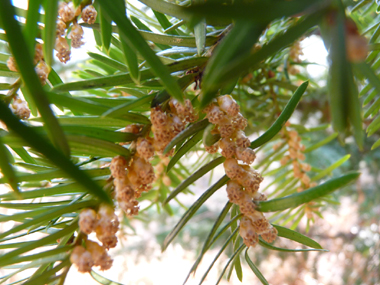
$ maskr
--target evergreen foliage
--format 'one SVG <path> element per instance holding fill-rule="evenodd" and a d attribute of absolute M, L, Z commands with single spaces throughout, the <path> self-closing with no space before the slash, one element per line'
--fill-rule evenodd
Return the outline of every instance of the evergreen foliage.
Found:
<path fill-rule="evenodd" d="M 196 271 L 205 253 L 217 243 L 220 251 L 202 278 L 202 282 L 220 255 L 231 247 L 230 258 L 216 283 L 233 271 L 242 279 L 241 261 L 246 262 L 263 284 L 269 284 L 249 256 L 255 245 L 282 252 L 324 251 L 317 241 L 294 230 L 305 216 L 308 229 L 317 216 L 322 216 L 319 208 L 337 203 L 330 194 L 356 180 L 360 175 L 357 171 L 332 176 L 334 171 L 350 158 L 349 154 L 314 165 L 302 162 L 328 143 L 353 137 L 360 150 L 368 144 L 365 134 L 378 138 L 380 123 L 380 80 L 377 74 L 380 30 L 375 1 L 305 0 L 187 1 L 139 0 L 145 7 L 139 10 L 132 1 L 80 0 L 61 2 L 54 0 L 29 0 L 27 10 L 13 6 L 11 0 L 2 0 L 0 4 L 0 91 L 0 155 L 1 183 L 9 186 L 9 192 L 0 195 L 0 207 L 13 210 L 0 217 L 0 223 L 17 222 L 12 228 L 0 233 L 0 267 L 15 269 L 10 275 L 0 277 L 0 285 L 22 270 L 36 268 L 34 275 L 12 284 L 63 284 L 70 267 L 74 264 L 102 284 L 115 284 L 90 269 L 94 266 L 107 270 L 112 264 L 106 250 L 114 246 L 119 223 L 113 209 L 123 209 L 121 227 L 127 227 L 138 211 L 141 218 L 154 206 L 172 216 L 181 205 L 181 196 L 192 194 L 188 187 L 223 164 L 226 174 L 202 193 L 179 220 L 162 243 L 163 251 L 171 244 L 207 200 L 227 184 L 226 202 L 205 239 L 197 259 L 186 279 Z M 313 63 L 302 61 L 300 41 L 309 36 L 321 36 L 329 52 L 329 73 L 327 82 L 309 77 L 304 68 Z M 70 65 L 70 50 L 83 45 L 83 30 L 92 31 L 99 52 L 88 52 L 90 59 L 79 65 Z M 280 248 L 273 243 L 276 236 L 303 244 L 303 249 Z M 304 123 L 317 113 L 322 114 L 314 127 L 305 127 Z M 290 124 L 289 120 L 297 110 L 301 114 L 300 124 Z M 187 165 L 185 160 L 195 153 L 201 154 L 194 165 Z M 102 247 L 86 237 L 94 230 Z M 62 80 L 61 75 L 70 70 L 76 79 Z M 149 201 L 149 207 L 138 209 L 140 201 Z M 258 190 L 262 177 L 271 182 Z M 261 232 L 255 223 L 259 221 L 266 226 Z M 379 139 L 372 143 L 372 150 L 380 145 Z M 240 179 L 234 170 L 250 177 Z M 274 212 L 267 220 L 262 213 Z M 215 107 L 223 118 L 214 116 Z M 170 129 L 159 120 L 169 121 Z M 19 241 L 28 235 L 29 241 Z M 37 247 L 40 252 L 30 254 Z"/>

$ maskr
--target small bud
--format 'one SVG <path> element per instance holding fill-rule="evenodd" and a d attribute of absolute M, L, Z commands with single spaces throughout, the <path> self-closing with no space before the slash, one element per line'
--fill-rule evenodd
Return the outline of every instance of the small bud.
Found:
<path fill-rule="evenodd" d="M 251 143 L 249 139 L 245 136 L 244 132 L 240 130 L 238 130 L 235 135 L 235 138 L 236 144 L 238 147 L 245 148 L 249 147 Z"/>
<path fill-rule="evenodd" d="M 86 244 L 86 248 L 88 252 L 90 252 L 92 259 L 94 263 L 94 266 L 100 266 L 101 271 L 102 270 L 107 270 L 111 268 L 113 261 L 109 255 L 107 253 L 106 249 L 98 244 L 98 243 L 87 239 Z"/>
<path fill-rule="evenodd" d="M 9 70 L 16 72 L 18 72 L 18 70 L 16 62 L 13 56 L 12 56 L 8 58 L 7 62 L 7 66 Z"/>
<path fill-rule="evenodd" d="M 309 186 L 310 182 L 311 181 L 309 176 L 305 173 L 302 175 L 301 182 L 307 186 Z"/>
<path fill-rule="evenodd" d="M 119 178 L 121 179 L 115 178 L 114 180 L 114 184 L 116 192 L 116 198 L 120 201 L 129 201 L 133 199 L 135 194 L 134 188 L 132 184 L 127 177 L 126 175 L 124 178 Z"/>
<path fill-rule="evenodd" d="M 242 167 L 238 164 L 236 159 L 230 158 L 225 160 L 224 165 L 225 171 L 227 176 L 232 180 L 238 179 L 242 179 L 246 173 Z"/>
<path fill-rule="evenodd" d="M 315 187 L 319 184 L 315 182 L 311 182 L 309 186 L 311 187 L 309 188 L 314 187 Z"/>
<path fill-rule="evenodd" d="M 164 171 L 164 164 L 162 163 L 160 163 L 156 165 L 155 168 L 156 172 L 159 174 L 163 173 Z"/>
<path fill-rule="evenodd" d="M 240 113 L 239 112 L 237 116 L 233 118 L 232 123 L 235 129 L 243 130 L 247 127 L 248 123 L 247 119 Z"/>
<path fill-rule="evenodd" d="M 116 247 L 118 240 L 116 236 L 114 235 L 105 235 L 107 234 L 99 235 L 97 233 L 97 237 L 100 242 L 102 242 L 103 246 L 107 249 Z"/>
<path fill-rule="evenodd" d="M 289 140 L 288 139 L 288 144 L 290 148 L 292 148 L 296 150 L 298 150 L 299 146 L 298 142 L 297 141 Z"/>
<path fill-rule="evenodd" d="M 43 55 L 43 48 L 42 44 L 38 43 L 35 46 L 34 63 L 35 64 L 36 64 L 40 61 L 43 60 L 44 56 Z"/>
<path fill-rule="evenodd" d="M 232 141 L 228 138 L 222 138 L 218 143 L 219 146 L 222 150 L 221 154 L 225 157 L 228 158 L 232 158 L 235 154 L 236 147 L 234 142 Z"/>
<path fill-rule="evenodd" d="M 42 85 L 45 85 L 48 77 L 49 71 L 49 69 L 45 61 L 41 60 L 37 65 L 35 69 L 38 76 Z"/>
<path fill-rule="evenodd" d="M 243 148 L 240 147 L 236 148 L 236 157 L 237 159 L 242 161 L 247 164 L 252 164 L 254 161 L 256 157 L 254 150 L 250 148 Z"/>
<path fill-rule="evenodd" d="M 106 204 L 101 204 L 98 211 L 99 218 L 105 221 L 111 221 L 115 219 L 117 220 L 117 218 L 114 212 L 114 211 L 113 207 Z"/>
<path fill-rule="evenodd" d="M 58 13 L 60 17 L 61 17 L 64 22 L 69 22 L 73 20 L 75 16 L 75 13 L 74 8 L 71 1 L 70 4 L 67 4 L 62 2 L 61 1 Z"/>
<path fill-rule="evenodd" d="M 127 125 L 122 131 L 123 132 L 137 134 L 141 131 L 142 127 L 142 125 L 136 124 L 129 124 L 131 125 Z"/>
<path fill-rule="evenodd" d="M 134 159 L 131 165 L 131 169 L 133 169 L 137 175 L 141 184 L 149 184 L 153 182 L 155 178 L 154 170 L 151 164 L 140 158 L 135 158 L 137 159 Z"/>
<path fill-rule="evenodd" d="M 302 170 L 306 172 L 308 172 L 312 169 L 311 168 L 310 164 L 304 163 L 302 163 L 301 166 Z"/>
<path fill-rule="evenodd" d="M 174 99 L 171 99 L 169 103 L 170 106 L 174 113 L 177 114 L 180 119 L 186 122 L 193 122 L 197 120 L 198 116 L 195 111 L 189 99 L 186 99 L 182 105 L 178 100 Z"/>
<path fill-rule="evenodd" d="M 302 161 L 304 161 L 306 158 L 304 154 L 300 152 L 297 153 L 297 158 Z"/>
<path fill-rule="evenodd" d="M 209 122 L 213 124 L 218 124 L 222 122 L 226 116 L 223 111 L 220 110 L 220 108 L 214 105 L 211 105 L 210 107 L 205 110 L 207 110 L 206 117 L 207 117 Z"/>
<path fill-rule="evenodd" d="M 267 196 L 266 195 L 262 193 L 257 192 L 252 196 L 254 197 L 252 197 L 254 201 L 265 201 L 267 200 Z"/>
<path fill-rule="evenodd" d="M 110 166 L 111 175 L 115 178 L 116 178 L 120 179 L 125 177 L 126 176 L 126 172 L 127 162 L 125 158 L 121 156 L 117 156 L 112 159 Z"/>
<path fill-rule="evenodd" d="M 75 10 L 75 16 L 79 16 L 81 13 L 81 9 L 80 5 L 75 9 L 73 1 L 72 3 L 71 1 L 68 5 L 74 10 Z"/>
<path fill-rule="evenodd" d="M 233 98 L 229 95 L 225 95 L 217 98 L 217 101 L 221 110 L 227 113 L 227 115 L 231 117 L 235 117 L 239 114 L 240 108 L 239 106 Z"/>
<path fill-rule="evenodd" d="M 12 110 L 15 115 L 21 119 L 24 120 L 28 119 L 30 116 L 30 111 L 26 102 L 18 98 L 15 98 L 12 104 Z"/>
<path fill-rule="evenodd" d="M 95 230 L 98 240 L 102 242 L 104 247 L 109 248 L 115 247 L 117 243 L 117 239 L 115 235 L 118 230 L 119 226 L 119 222 L 116 215 L 115 216 L 114 209 L 110 206 L 105 204 L 101 204 L 98 211 L 98 215 L 99 217 L 97 226 Z"/>
<path fill-rule="evenodd" d="M 82 14 L 81 17 L 83 21 L 89 24 L 94 24 L 96 20 L 97 15 L 97 11 L 95 9 L 92 5 L 88 5 L 82 10 Z"/>
<path fill-rule="evenodd" d="M 86 209 L 82 210 L 79 216 L 79 227 L 82 232 L 86 234 L 89 234 L 94 231 L 97 225 L 97 216 L 96 212 L 92 209 Z"/>
<path fill-rule="evenodd" d="M 84 33 L 82 28 L 79 24 L 75 23 L 76 24 L 73 24 L 70 32 L 68 35 L 68 39 L 69 37 L 72 41 L 71 40 L 71 45 L 73 48 L 77 48 L 81 47 L 84 43 L 82 40 L 83 36 Z"/>
<path fill-rule="evenodd" d="M 211 154 L 217 153 L 219 148 L 218 143 L 213 144 L 215 145 L 209 146 L 204 146 L 206 151 L 207 152 Z"/>
<path fill-rule="evenodd" d="M 177 116 L 173 114 L 170 114 L 169 119 L 169 124 L 174 135 L 176 135 L 178 134 L 185 129 L 185 123 Z"/>
<path fill-rule="evenodd" d="M 272 226 L 270 226 L 270 227 L 265 233 L 261 234 L 262 239 L 267 242 L 270 243 L 274 242 L 276 238 L 278 233 L 277 229 Z"/>
<path fill-rule="evenodd" d="M 61 19 L 59 19 L 57 20 L 56 29 L 56 37 L 63 37 L 65 34 L 66 27 L 66 23 Z"/>
<path fill-rule="evenodd" d="M 243 216 L 241 220 L 240 221 L 239 233 L 240 235 L 243 239 L 243 241 L 247 247 L 255 247 L 259 241 L 259 239 L 258 235 L 255 231 L 252 225 L 252 223 L 250 219 L 244 216 Z"/>
<path fill-rule="evenodd" d="M 241 213 L 242 213 L 247 216 L 251 216 L 255 214 L 256 212 L 256 206 L 249 194 L 244 191 L 244 198 L 240 200 L 238 205 L 239 205 Z"/>
<path fill-rule="evenodd" d="M 230 180 L 227 184 L 226 190 L 227 190 L 228 199 L 229 199 L 231 203 L 237 204 L 245 198 L 245 194 L 241 186 L 237 182 Z"/>
<path fill-rule="evenodd" d="M 289 151 L 289 155 L 291 159 L 296 159 L 297 157 L 297 151 L 293 148 L 289 148 L 288 151 Z"/>
<path fill-rule="evenodd" d="M 63 63 L 65 63 L 70 60 L 70 57 L 71 53 L 70 48 L 67 42 L 66 38 L 62 37 L 57 37 L 55 45 L 55 49 L 57 52 L 56 57 Z"/>
<path fill-rule="evenodd" d="M 298 132 L 294 130 L 292 130 L 288 132 L 290 139 L 294 141 L 298 141 Z"/>
<path fill-rule="evenodd" d="M 298 165 L 297 166 L 293 168 L 293 174 L 295 178 L 297 178 L 301 179 L 303 174 L 303 171 L 302 173 Z"/>
<path fill-rule="evenodd" d="M 289 156 L 285 156 L 281 158 L 280 163 L 282 166 L 286 165 L 290 159 L 290 157 Z"/>
<path fill-rule="evenodd" d="M 78 267 L 78 271 L 83 273 L 88 272 L 90 272 L 92 267 L 94 264 L 90 251 L 89 253 L 84 247 L 80 246 L 76 246 L 73 250 L 70 256 L 70 261 Z"/>
<path fill-rule="evenodd" d="M 149 161 L 154 155 L 154 148 L 152 144 L 149 140 L 145 138 L 140 137 L 137 139 L 136 150 L 138 154 L 138 155 L 147 161 Z"/>
<path fill-rule="evenodd" d="M 247 174 L 238 182 L 244 187 L 247 192 L 251 194 L 251 196 L 255 194 L 259 190 L 260 184 L 260 180 L 256 179 L 252 175 L 248 174 Z"/>
<path fill-rule="evenodd" d="M 233 135 L 236 129 L 234 125 L 232 123 L 231 119 L 230 119 L 226 117 L 219 123 L 218 129 L 220 134 L 222 138 L 231 138 Z"/>
<path fill-rule="evenodd" d="M 128 202 L 124 201 L 119 202 L 119 207 L 124 211 L 127 216 L 132 216 L 137 215 L 139 210 L 138 201 L 134 200 L 132 200 Z"/>
<path fill-rule="evenodd" d="M 158 130 L 164 127 L 168 124 L 168 119 L 166 114 L 158 107 L 151 109 L 151 121 L 152 125 L 156 127 L 157 129 Z"/>
<path fill-rule="evenodd" d="M 241 165 L 242 169 L 248 174 L 244 174 L 242 178 L 241 179 L 243 187 L 244 185 L 244 179 L 245 181 L 247 177 L 248 178 L 253 181 L 255 182 L 253 183 L 260 184 L 263 180 L 263 178 L 260 173 L 253 169 L 248 165 Z"/>
<path fill-rule="evenodd" d="M 268 231 L 268 228 L 269 230 L 271 226 L 270 224 L 263 214 L 260 212 L 257 211 L 253 214 L 255 215 L 250 215 L 249 218 L 251 219 L 253 228 L 254 228 L 257 233 L 261 235 L 262 234 Z"/>

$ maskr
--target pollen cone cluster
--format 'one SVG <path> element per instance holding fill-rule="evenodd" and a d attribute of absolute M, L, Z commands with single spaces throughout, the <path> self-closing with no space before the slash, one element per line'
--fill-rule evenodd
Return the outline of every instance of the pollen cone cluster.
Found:
<path fill-rule="evenodd" d="M 219 133 L 221 137 L 221 141 L 205 150 L 212 153 L 216 152 L 220 146 L 221 154 L 226 158 L 224 165 L 226 175 L 231 179 L 227 184 L 227 194 L 230 202 L 238 205 L 243 216 L 240 222 L 240 234 L 247 246 L 257 246 L 259 235 L 267 242 L 273 242 L 277 235 L 277 230 L 269 223 L 261 212 L 256 211 L 254 201 L 259 201 L 266 200 L 265 195 L 258 192 L 260 184 L 263 179 L 261 175 L 249 166 L 255 159 L 255 154 L 253 150 L 249 148 L 250 144 L 249 140 L 245 135 L 244 130 L 247 125 L 247 121 L 240 112 L 239 106 L 230 95 L 226 95 L 220 97 L 214 102 L 205 108 L 205 112 L 209 122 L 215 125 L 213 133 Z"/>
<path fill-rule="evenodd" d="M 37 76 L 38 76 L 42 85 L 46 84 L 50 70 L 44 60 L 43 53 L 43 47 L 39 42 L 35 46 L 35 50 L 33 62 Z M 21 99 L 16 93 L 14 93 L 13 102 L 11 108 L 14 114 L 21 119 L 25 120 L 29 118 L 31 113 L 26 102 Z M 15 59 L 11 55 L 7 61 L 7 66 L 9 70 L 13 71 L 18 72 L 18 68 Z"/>
<path fill-rule="evenodd" d="M 300 57 L 303 55 L 301 44 L 302 38 L 294 43 L 289 52 L 289 57 L 293 63 L 301 63 L 302 61 Z M 294 75 L 296 75 L 300 73 L 300 71 L 297 67 L 292 64 L 288 67 L 288 70 L 289 74 Z"/>
<path fill-rule="evenodd" d="M 307 172 L 311 171 L 311 167 L 309 164 L 301 162 L 305 160 L 304 149 L 305 151 L 305 146 L 301 142 L 301 138 L 296 130 L 287 130 L 291 123 L 287 122 L 281 132 L 282 139 L 285 141 L 288 147 L 288 154 L 283 157 L 280 161 L 281 165 L 285 165 L 291 163 L 293 170 L 293 174 L 295 178 L 299 179 L 301 185 L 297 188 L 297 192 L 301 192 L 312 187 L 318 186 L 316 182 L 312 182 Z M 314 202 L 308 202 L 305 207 L 305 212 L 308 219 L 311 219 L 313 216 L 312 212 L 316 210 L 314 206 Z M 282 141 L 273 146 L 274 149 L 276 149 L 282 145 Z"/>
<path fill-rule="evenodd" d="M 137 198 L 141 196 L 141 193 L 150 190 L 156 178 L 154 168 L 150 162 L 157 151 L 158 155 L 162 156 L 163 151 L 170 141 L 180 132 L 184 129 L 187 123 L 193 122 L 198 118 L 191 104 L 190 100 L 186 100 L 183 104 L 172 98 L 169 103 L 169 107 L 165 112 L 159 107 L 151 108 L 151 129 L 153 137 L 150 136 L 150 132 L 143 132 L 142 126 L 134 124 L 127 126 L 123 131 L 135 134 L 139 137 L 130 144 L 130 149 L 134 155 L 128 160 L 120 156 L 113 158 L 110 167 L 115 189 L 116 197 L 120 207 L 129 216 L 137 215 L 139 208 Z"/>
<path fill-rule="evenodd" d="M 169 102 L 169 108 L 165 111 L 159 106 L 151 109 L 151 116 L 152 130 L 154 138 L 153 146 L 156 152 L 160 155 L 162 155 L 165 148 L 172 139 L 179 133 L 184 130 L 186 124 L 196 121 L 198 117 L 189 99 L 186 99 L 183 104 L 182 104 L 175 99 L 171 99 Z M 167 154 L 170 155 L 171 153 Z"/>
<path fill-rule="evenodd" d="M 283 157 L 280 161 L 281 165 L 285 165 L 290 162 L 292 164 L 294 177 L 299 179 L 301 183 L 301 188 L 298 189 L 298 192 L 302 191 L 311 187 L 313 187 L 317 184 L 311 182 L 310 178 L 307 174 L 311 169 L 310 165 L 306 163 L 301 162 L 305 160 L 304 149 L 305 151 L 305 146 L 301 144 L 301 138 L 296 130 L 287 130 L 290 124 L 286 122 L 285 126 L 281 132 L 282 138 L 288 146 L 288 154 Z M 274 149 L 278 148 L 282 144 L 281 142 L 275 145 L 274 144 Z"/>
<path fill-rule="evenodd" d="M 89 240 L 86 235 L 85 241 L 83 245 L 77 245 L 73 250 L 70 257 L 71 262 L 77 266 L 80 272 L 90 272 L 93 266 L 99 266 L 101 270 L 107 270 L 111 268 L 113 261 L 107 252 L 110 248 L 114 248 L 117 243 L 117 239 L 116 234 L 119 228 L 119 222 L 117 217 L 114 212 L 114 209 L 110 206 L 101 204 L 97 212 L 92 209 L 83 209 L 79 216 L 79 227 L 82 233 L 87 235 L 95 231 L 97 239 L 103 244 L 99 245 L 97 242 Z"/>
<path fill-rule="evenodd" d="M 67 39 L 71 39 L 71 47 L 75 48 L 79 48 L 85 43 L 82 41 L 84 33 L 82 27 L 78 24 L 79 16 L 86 23 L 90 24 L 94 24 L 97 16 L 97 12 L 92 5 L 88 5 L 84 6 L 83 4 L 75 8 L 73 2 L 65 3 L 67 2 L 60 2 L 59 6 L 57 23 L 56 30 L 56 39 L 55 48 L 57 52 L 56 56 L 61 62 L 65 63 L 70 60 L 71 51 Z M 71 27 L 71 31 L 67 34 L 67 30 Z"/>
<path fill-rule="evenodd" d="M 35 46 L 35 51 L 33 61 L 34 67 L 35 65 L 35 70 L 39 78 L 42 85 L 45 85 L 50 71 L 49 67 L 47 65 L 44 60 L 43 52 L 43 48 L 42 44 L 38 43 Z M 7 66 L 9 70 L 13 71 L 18 72 L 18 68 L 15 60 L 13 56 L 11 56 L 7 61 Z"/>

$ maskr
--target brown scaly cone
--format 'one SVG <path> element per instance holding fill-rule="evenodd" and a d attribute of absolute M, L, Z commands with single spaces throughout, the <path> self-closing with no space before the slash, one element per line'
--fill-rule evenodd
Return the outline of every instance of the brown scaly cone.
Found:
<path fill-rule="evenodd" d="M 247 125 L 247 121 L 240 112 L 239 106 L 233 98 L 229 95 L 219 96 L 213 103 L 206 107 L 204 111 L 209 122 L 215 125 L 213 134 L 220 133 L 221 139 L 217 144 L 204 148 L 210 153 L 215 153 L 220 147 L 222 155 L 226 158 L 224 165 L 226 175 L 231 179 L 227 184 L 227 194 L 230 202 L 238 205 L 243 216 L 240 222 L 240 234 L 244 242 L 248 246 L 255 247 L 258 242 L 259 234 L 266 242 L 273 242 L 277 235 L 277 230 L 269 223 L 261 212 L 256 211 L 256 207 L 253 201 L 261 201 L 266 200 L 266 196 L 258 192 L 260 184 L 263 179 L 261 175 L 248 166 L 253 163 L 256 157 L 255 153 L 250 147 L 250 141 L 245 135 L 244 130 Z"/>

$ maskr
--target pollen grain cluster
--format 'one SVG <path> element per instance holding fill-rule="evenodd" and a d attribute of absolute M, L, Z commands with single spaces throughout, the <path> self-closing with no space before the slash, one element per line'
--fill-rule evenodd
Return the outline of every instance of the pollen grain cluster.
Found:
<path fill-rule="evenodd" d="M 245 135 L 244 130 L 247 125 L 247 121 L 240 112 L 239 106 L 233 98 L 229 95 L 225 95 L 219 97 L 208 106 L 204 110 L 210 123 L 215 125 L 212 134 L 220 134 L 221 138 L 217 143 L 205 149 L 213 154 L 220 147 L 221 153 L 226 159 L 224 163 L 225 174 L 231 179 L 227 184 L 227 194 L 230 202 L 238 205 L 243 216 L 240 222 L 240 234 L 245 244 L 254 247 L 258 243 L 259 235 L 266 241 L 270 243 L 274 241 L 277 235 L 277 230 L 270 224 L 262 213 L 257 211 L 254 201 L 259 201 L 266 200 L 266 196 L 258 191 L 263 178 L 260 174 L 249 166 L 253 163 L 256 157 L 254 152 L 250 147 L 250 141 Z"/>

